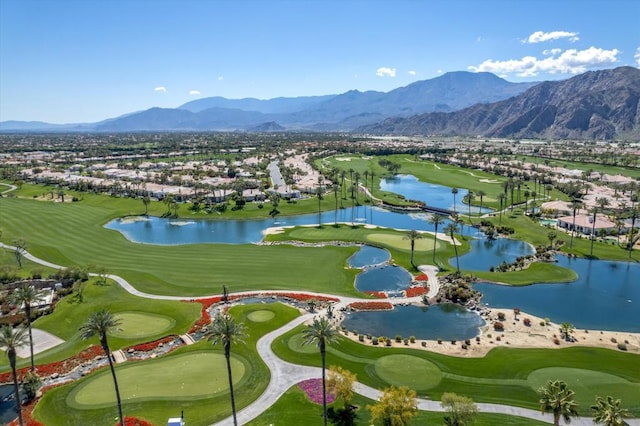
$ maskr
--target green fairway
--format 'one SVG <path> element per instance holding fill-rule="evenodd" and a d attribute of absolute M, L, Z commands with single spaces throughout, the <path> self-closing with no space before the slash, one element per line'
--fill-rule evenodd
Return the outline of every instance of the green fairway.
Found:
<path fill-rule="evenodd" d="M 222 353 L 206 352 L 192 352 L 170 357 L 166 357 L 141 363 L 127 364 L 118 367 L 118 381 L 123 403 L 128 404 L 151 400 L 189 400 L 207 398 L 221 392 L 228 392 L 226 362 Z M 90 409 L 107 407 L 113 404 L 114 395 L 113 380 L 109 371 L 105 370 L 78 385 L 67 397 L 66 401 L 69 406 L 78 409 Z M 251 373 L 246 368 L 250 365 L 237 356 L 232 356 L 231 361 L 234 385 L 238 386 L 244 376 Z"/>
<path fill-rule="evenodd" d="M 442 378 L 442 374 L 440 370 L 436 365 L 429 361 L 415 356 L 399 354 L 397 355 L 390 355 L 379 358 L 374 363 L 375 372 L 381 379 L 395 386 L 407 386 L 414 390 L 429 389 L 437 386 Z"/>
<path fill-rule="evenodd" d="M 232 292 L 250 290 L 293 289 L 355 295 L 353 284 L 357 270 L 344 270 L 346 260 L 356 249 L 352 247 L 310 247 L 302 248 L 285 245 L 265 246 L 254 245 L 208 244 L 168 246 L 145 245 L 129 242 L 118 232 L 106 229 L 101 226 L 119 212 L 109 207 L 86 204 L 82 202 L 62 204 L 3 197 L 0 218 L 4 228 L 2 242 L 10 242 L 18 238 L 25 238 L 31 253 L 46 260 L 66 266 L 93 264 L 103 266 L 126 279 L 139 290 L 154 294 L 176 295 L 188 297 L 221 293 L 223 284 Z"/>
<path fill-rule="evenodd" d="M 439 399 L 443 392 L 453 392 L 468 396 L 477 401 L 521 406 L 536 409 L 538 405 L 537 387 L 549 378 L 565 380 L 569 383 L 575 383 L 576 392 L 580 391 L 579 400 L 586 403 L 579 408 L 583 415 L 588 414 L 588 403 L 592 402 L 596 395 L 614 395 L 622 399 L 633 415 L 640 416 L 640 371 L 636 367 L 640 359 L 638 355 L 597 348 L 579 347 L 556 350 L 552 349 L 523 349 L 495 348 L 482 358 L 461 358 L 401 347 L 389 348 L 359 344 L 342 337 L 338 343 L 327 347 L 327 365 L 339 365 L 356 374 L 359 381 L 379 389 L 395 384 L 412 386 L 423 397 Z M 305 365 L 319 365 L 319 360 L 302 351 L 299 345 L 302 327 L 298 327 L 274 341 L 273 348 L 277 355 L 287 361 Z"/>
<path fill-rule="evenodd" d="M 405 236 L 377 233 L 372 233 L 367 236 L 367 240 L 376 243 L 402 250 L 410 249 L 411 242 L 407 240 Z M 414 240 L 414 250 L 417 252 L 421 251 L 421 252 L 433 250 L 434 244 L 432 235 L 428 234 L 421 234 L 422 238 Z M 441 241 L 437 239 L 436 244 L 436 250 L 445 244 Z"/>
<path fill-rule="evenodd" d="M 119 327 L 110 334 L 116 337 L 127 338 L 141 338 L 156 335 L 167 331 L 175 325 L 175 319 L 166 316 L 147 313 L 133 312 L 120 312 L 115 317 L 122 322 Z"/>

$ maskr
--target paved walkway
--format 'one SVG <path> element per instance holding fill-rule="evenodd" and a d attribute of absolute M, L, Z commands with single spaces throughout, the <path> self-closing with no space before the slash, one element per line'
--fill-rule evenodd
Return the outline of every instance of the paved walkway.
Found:
<path fill-rule="evenodd" d="M 321 377 L 321 368 L 303 366 L 289 363 L 278 358 L 271 349 L 272 342 L 277 338 L 302 323 L 313 318 L 314 314 L 304 314 L 279 329 L 265 335 L 257 343 L 257 351 L 271 372 L 271 378 L 266 390 L 258 399 L 238 413 L 238 423 L 244 424 L 254 419 L 276 402 L 290 387 L 303 380 Z M 505 405 L 477 403 L 480 412 L 498 413 L 535 419 L 549 423 L 553 423 L 552 415 L 548 414 L 542 414 L 538 411 Z M 137 290 L 124 279 L 116 275 L 110 274 L 109 278 L 115 281 L 131 294 L 145 298 L 169 300 L 190 300 L 194 298 L 148 294 Z M 357 382 L 354 388 L 356 392 L 376 401 L 382 395 L 381 391 Z M 418 399 L 418 409 L 432 411 L 443 411 L 438 401 Z M 339 308 L 355 301 L 371 300 L 337 296 L 329 294 L 301 292 L 307 294 L 312 294 L 329 297 L 336 297 L 340 299 L 334 308 Z M 25 252 L 24 257 L 36 263 L 55 269 L 64 269 L 64 267 L 45 261 Z M 429 283 L 434 287 L 438 285 L 436 270 L 432 268 L 426 268 L 425 272 L 428 276 Z M 422 301 L 422 296 L 413 298 L 397 298 L 385 299 L 394 304 Z M 583 426 L 593 426 L 592 418 L 574 418 L 571 424 Z M 640 426 L 640 419 L 628 419 L 627 423 L 632 426 Z M 216 425 L 233 425 L 232 417 L 229 417 Z M 14 251 L 16 247 L 0 243 L 0 247 Z M 255 291 L 233 294 L 255 294 Z M 292 293 L 292 291 L 283 291 L 283 293 Z M 276 290 L 268 293 L 278 293 Z M 316 315 L 323 315 L 322 311 Z M 94 277 L 98 274 L 89 274 Z"/>

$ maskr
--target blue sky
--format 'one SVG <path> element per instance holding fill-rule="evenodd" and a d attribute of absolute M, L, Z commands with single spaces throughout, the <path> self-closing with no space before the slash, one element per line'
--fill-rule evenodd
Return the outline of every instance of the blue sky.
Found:
<path fill-rule="evenodd" d="M 260 0 L 213 1 L 197 0 L 168 1 L 158 0 L 0 0 L 0 120 L 36 120 L 57 123 L 92 122 L 155 106 L 174 107 L 200 97 L 221 96 L 229 98 L 321 95 L 342 93 L 351 89 L 386 91 L 450 71 L 490 71 L 510 81 L 531 81 L 564 79 L 587 70 L 610 68 L 625 65 L 640 66 L 640 0 L 448 0 L 397 0 L 393 1 L 315 0 L 282 1 Z"/>

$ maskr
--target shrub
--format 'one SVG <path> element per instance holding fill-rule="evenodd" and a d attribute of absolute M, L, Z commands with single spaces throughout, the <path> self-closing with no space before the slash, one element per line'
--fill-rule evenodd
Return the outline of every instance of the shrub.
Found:
<path fill-rule="evenodd" d="M 560 344 L 560 340 L 558 338 L 554 338 L 553 341 L 554 344 L 558 345 Z"/>
<path fill-rule="evenodd" d="M 405 338 L 404 341 L 403 339 L 404 345 L 408 345 L 409 343 L 409 339 Z"/>
<path fill-rule="evenodd" d="M 501 337 L 499 336 L 497 336 L 496 339 L 496 341 L 501 341 Z"/>
<path fill-rule="evenodd" d="M 410 336 L 409 339 L 411 343 L 415 343 L 416 339 L 415 336 Z"/>
<path fill-rule="evenodd" d="M 396 342 L 398 342 L 398 343 L 402 341 L 402 336 L 400 335 L 396 335 L 395 338 Z"/>
<path fill-rule="evenodd" d="M 496 321 L 493 324 L 494 330 L 499 331 L 505 330 L 504 329 L 504 324 L 502 322 Z"/>
<path fill-rule="evenodd" d="M 476 342 L 480 342 L 481 338 L 478 336 L 475 338 Z"/>
<path fill-rule="evenodd" d="M 437 339 L 437 343 L 440 344 L 442 344 L 442 339 Z"/>
<path fill-rule="evenodd" d="M 465 341 L 465 345 L 467 345 L 467 346 L 471 344 L 469 339 L 466 339 Z"/>
<path fill-rule="evenodd" d="M 422 347 L 426 347 L 426 341 L 422 341 L 421 343 Z"/>
<path fill-rule="evenodd" d="M 360 342 L 364 342 L 365 338 L 364 340 L 365 336 L 362 334 L 361 333 L 358 337 L 358 338 Z"/>
<path fill-rule="evenodd" d="M 531 320 L 528 318 L 524 318 L 523 323 L 525 326 L 530 327 L 531 325 Z"/>
<path fill-rule="evenodd" d="M 386 340 L 385 338 L 386 346 L 391 346 L 392 344 L 392 340 L 390 338 L 387 338 Z"/>
<path fill-rule="evenodd" d="M 615 344 L 616 342 L 617 344 L 617 339 L 612 337 L 611 340 L 611 342 Z"/>
<path fill-rule="evenodd" d="M 545 326 L 546 324 L 546 322 L 544 321 L 540 321 L 540 326 Z"/>
<path fill-rule="evenodd" d="M 378 345 L 379 341 L 378 337 L 374 337 L 372 340 L 373 345 Z"/>
<path fill-rule="evenodd" d="M 498 314 L 498 318 L 500 321 L 504 321 L 505 319 L 506 318 L 504 313 L 503 312 L 499 312 Z"/>
<path fill-rule="evenodd" d="M 466 344 L 464 344 L 460 346 L 463 347 L 461 348 L 466 350 L 468 347 Z"/>
<path fill-rule="evenodd" d="M 627 351 L 627 347 L 625 343 L 618 343 L 617 346 L 618 349 L 622 351 Z"/>

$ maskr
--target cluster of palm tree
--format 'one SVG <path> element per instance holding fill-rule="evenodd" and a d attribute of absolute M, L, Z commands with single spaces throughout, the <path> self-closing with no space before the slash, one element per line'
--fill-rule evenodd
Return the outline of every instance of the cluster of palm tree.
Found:
<path fill-rule="evenodd" d="M 562 417 L 566 423 L 570 422 L 572 417 L 578 416 L 577 408 L 578 404 L 574 400 L 575 392 L 568 387 L 567 383 L 561 380 L 549 380 L 546 384 L 538 390 L 540 397 L 539 403 L 543 413 L 548 412 L 553 413 L 554 425 L 558 426 Z M 622 403 L 620 399 L 615 399 L 609 395 L 605 398 L 596 395 L 595 404 L 590 407 L 593 414 L 593 421 L 597 424 L 602 424 L 606 426 L 622 426 L 626 424 L 624 420 L 629 414 L 628 410 L 621 407 Z"/>

